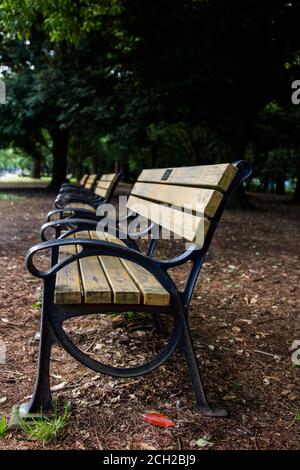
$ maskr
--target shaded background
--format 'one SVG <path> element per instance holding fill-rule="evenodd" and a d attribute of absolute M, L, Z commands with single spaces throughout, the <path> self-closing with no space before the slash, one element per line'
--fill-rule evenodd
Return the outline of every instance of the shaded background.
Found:
<path fill-rule="evenodd" d="M 69 174 L 78 177 L 85 171 L 100 172 L 122 169 L 126 181 L 134 180 L 142 168 L 207 164 L 247 158 L 253 162 L 255 170 L 252 180 L 248 182 L 248 189 L 264 192 L 289 193 L 300 202 L 300 106 L 292 104 L 292 82 L 300 78 L 300 1 L 171 0 L 150 1 L 140 0 L 62 0 L 55 2 L 48 0 L 12 0 L 0 2 L 0 70 L 7 89 L 7 104 L 0 106 L 0 172 L 14 171 L 37 178 L 42 174 L 52 176 L 51 188 L 56 190 Z"/>

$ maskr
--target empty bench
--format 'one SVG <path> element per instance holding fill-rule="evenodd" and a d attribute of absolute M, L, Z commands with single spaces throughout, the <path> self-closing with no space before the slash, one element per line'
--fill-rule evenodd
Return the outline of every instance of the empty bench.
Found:
<path fill-rule="evenodd" d="M 48 221 L 52 217 L 58 214 L 62 216 L 66 216 L 70 214 L 70 212 L 66 212 L 60 209 L 64 208 L 68 209 L 72 209 L 72 212 L 77 209 L 79 210 L 78 214 L 80 215 L 82 211 L 91 211 L 95 213 L 98 206 L 109 201 L 112 197 L 121 175 L 120 173 L 113 173 L 111 174 L 103 174 L 96 184 L 94 191 L 82 192 L 81 191 L 77 192 L 73 190 L 59 193 L 55 201 L 55 205 L 58 209 L 53 211 L 48 214 Z"/>
<path fill-rule="evenodd" d="M 70 217 L 45 224 L 42 231 L 52 228 L 62 230 L 59 239 L 39 243 L 29 250 L 26 260 L 29 271 L 44 281 L 39 364 L 36 385 L 31 401 L 20 406 L 21 416 L 41 410 L 45 413 L 51 409 L 49 370 L 52 344 L 57 342 L 78 361 L 96 371 L 116 377 L 132 377 L 144 374 L 160 366 L 172 355 L 177 346 L 181 348 L 187 363 L 198 408 L 204 414 L 210 416 L 225 416 L 227 411 L 209 406 L 202 382 L 188 323 L 189 306 L 197 279 L 216 228 L 230 195 L 252 172 L 248 162 L 241 161 L 230 164 L 147 170 L 142 171 L 128 199 L 128 209 L 138 217 L 148 218 L 149 225 L 144 234 L 159 226 L 159 233 L 164 229 L 170 230 L 175 238 L 182 238 L 188 245 L 179 256 L 169 259 L 157 259 L 155 250 L 158 239 L 150 238 L 147 254 L 142 254 L 130 233 L 127 239 L 122 239 L 122 232 L 118 228 L 116 236 L 97 230 L 97 220 Z M 111 366 L 95 359 L 75 345 L 64 330 L 63 325 L 68 318 L 94 314 L 129 311 L 150 312 L 159 326 L 160 316 L 165 315 L 173 322 L 168 343 L 155 357 L 142 365 L 125 368 Z M 188 270 L 188 278 L 184 288 L 180 290 L 169 275 L 168 269 L 186 265 Z M 51 249 L 51 268 L 47 271 L 39 270 L 34 261 L 34 254 Z M 181 215 L 183 207 L 188 209 Z"/>

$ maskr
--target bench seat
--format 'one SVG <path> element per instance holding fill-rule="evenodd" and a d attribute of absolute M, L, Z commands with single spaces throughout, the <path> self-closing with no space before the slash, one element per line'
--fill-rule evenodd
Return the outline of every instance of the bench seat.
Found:
<path fill-rule="evenodd" d="M 68 265 L 58 272 L 56 279 L 55 294 L 54 298 L 56 304 L 79 304 L 83 303 L 88 304 L 137 304 L 163 306 L 168 306 L 170 301 L 169 293 L 164 289 L 151 273 L 134 263 L 109 256 L 94 256 L 81 259 Z M 123 242 L 107 234 L 86 231 L 76 233 L 76 238 L 97 238 L 119 244 L 123 244 Z M 76 253 L 76 245 L 60 247 L 59 256 L 62 259 Z"/>
<path fill-rule="evenodd" d="M 95 212 L 97 210 L 90 205 L 85 203 L 75 202 L 67 205 L 66 209 L 70 208 L 75 209 L 82 209 L 89 210 Z"/>

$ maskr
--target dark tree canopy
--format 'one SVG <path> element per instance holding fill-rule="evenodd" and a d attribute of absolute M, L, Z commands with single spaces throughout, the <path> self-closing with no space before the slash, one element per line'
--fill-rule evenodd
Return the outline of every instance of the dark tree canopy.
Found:
<path fill-rule="evenodd" d="M 194 164 L 252 158 L 262 187 L 268 188 L 271 180 L 278 192 L 283 192 L 285 178 L 298 181 L 295 188 L 299 199 L 300 166 L 298 120 L 299 108 L 291 103 L 292 81 L 300 78 L 300 2 L 277 0 L 246 0 L 242 2 L 219 0 L 164 0 L 151 2 L 140 0 L 87 0 L 78 2 L 69 0 L 54 2 L 50 0 L 11 0 L 1 2 L 0 23 L 2 32 L 0 46 L 1 64 L 8 67 L 6 73 L 9 99 L 7 108 L 2 107 L 0 130 L 1 146 L 13 145 L 23 149 L 37 162 L 43 158 L 41 150 L 45 145 L 53 155 L 53 187 L 57 187 L 65 177 L 68 169 L 79 175 L 84 168 L 100 171 L 111 168 L 118 162 L 127 174 L 148 166 Z"/>

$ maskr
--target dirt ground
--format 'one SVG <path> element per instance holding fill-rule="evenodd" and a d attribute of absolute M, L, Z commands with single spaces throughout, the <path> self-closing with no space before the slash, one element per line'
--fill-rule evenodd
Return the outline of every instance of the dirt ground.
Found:
<path fill-rule="evenodd" d="M 54 394 L 62 402 L 72 401 L 72 412 L 70 423 L 57 443 L 45 446 L 27 439 L 19 431 L 10 432 L 0 443 L 0 449 L 35 449 L 44 447 L 54 449 L 198 449 L 195 442 L 202 437 L 214 444 L 210 449 L 300 449 L 300 421 L 295 418 L 300 409 L 300 368 L 293 366 L 290 349 L 293 341 L 300 340 L 300 297 L 299 293 L 300 231 L 300 207 L 291 204 L 286 197 L 256 196 L 252 199 L 258 210 L 248 211 L 226 211 L 215 237 L 195 291 L 190 311 L 191 326 L 200 365 L 210 402 L 227 407 L 230 413 L 229 418 L 217 419 L 203 417 L 195 410 L 192 390 L 184 361 L 179 350 L 165 365 L 145 376 L 127 380 L 98 375 L 79 364 L 58 347 L 54 348 L 51 372 L 52 385 L 58 389 Z M 0 200 L 0 339 L 5 342 L 7 350 L 6 365 L 0 365 L 0 415 L 9 414 L 13 404 L 27 401 L 34 384 L 38 347 L 33 337 L 39 328 L 39 312 L 36 305 L 39 297 L 41 283 L 29 274 L 24 264 L 24 256 L 28 248 L 39 239 L 39 228 L 52 204 L 53 196 L 37 193 L 20 192 L 17 199 Z M 81 346 L 104 359 L 110 357 L 113 361 L 122 360 L 143 359 L 152 346 L 152 351 L 159 346 L 149 325 L 136 319 L 111 330 L 111 334 L 107 336 L 107 330 L 114 323 L 110 317 L 99 322 L 93 318 L 76 321 L 73 336 Z M 176 427 L 167 429 L 155 427 L 143 422 L 143 412 L 154 410 L 165 413 L 176 421 Z M 159 249 L 173 257 L 174 250 L 169 242 L 164 242 Z M 174 275 L 177 282 L 184 283 L 188 267 Z M 130 345 L 136 342 L 127 359 L 128 337 Z"/>

